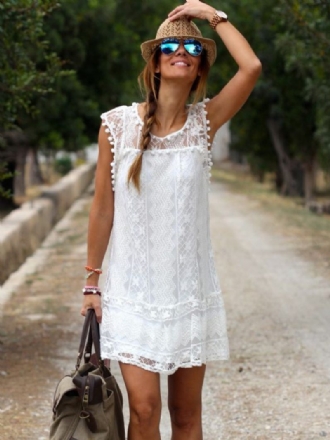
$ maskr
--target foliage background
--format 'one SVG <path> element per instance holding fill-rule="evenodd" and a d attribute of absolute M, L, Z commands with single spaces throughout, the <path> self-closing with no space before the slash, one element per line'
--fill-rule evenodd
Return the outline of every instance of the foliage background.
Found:
<path fill-rule="evenodd" d="M 177 3 L 169 0 L 135 3 L 130 0 L 43 0 L 2 0 L 0 7 L 0 131 L 2 135 L 2 175 L 5 162 L 14 163 L 13 170 L 18 169 L 28 151 L 41 151 L 50 155 L 59 150 L 76 151 L 96 140 L 100 113 L 115 106 L 143 99 L 137 83 L 137 76 L 144 66 L 139 47 L 141 42 L 154 37 L 156 30 L 167 14 Z M 232 121 L 233 149 L 248 161 L 254 174 L 261 181 L 268 171 L 274 172 L 277 189 L 284 194 L 314 196 L 313 175 L 317 164 L 329 171 L 330 159 L 330 19 L 330 0 L 280 0 L 275 3 L 268 0 L 223 0 L 221 8 L 228 12 L 230 19 L 250 42 L 263 64 L 263 74 L 245 107 Z M 211 71 L 209 82 L 209 96 L 213 96 L 226 84 L 237 68 L 220 40 L 216 38 L 219 58 Z M 205 36 L 214 37 L 214 33 L 206 23 L 198 23 Z M 22 136 L 11 136 L 18 131 Z"/>

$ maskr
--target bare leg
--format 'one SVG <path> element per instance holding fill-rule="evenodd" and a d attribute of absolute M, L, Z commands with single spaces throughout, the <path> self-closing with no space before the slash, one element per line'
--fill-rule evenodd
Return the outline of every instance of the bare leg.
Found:
<path fill-rule="evenodd" d="M 136 366 L 128 364 L 120 363 L 120 366 L 128 394 L 130 412 L 130 416 L 127 440 L 161 440 L 159 427 L 161 412 L 160 378 L 158 373 L 150 372 Z"/>
<path fill-rule="evenodd" d="M 172 440 L 203 440 L 202 427 L 202 388 L 206 365 L 200 367 L 186 368 L 181 368 L 168 378 L 168 405 L 171 417 L 172 431 Z"/>

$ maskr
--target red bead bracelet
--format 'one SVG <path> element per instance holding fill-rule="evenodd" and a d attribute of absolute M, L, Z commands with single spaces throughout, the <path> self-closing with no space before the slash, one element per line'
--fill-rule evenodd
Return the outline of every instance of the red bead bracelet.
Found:
<path fill-rule="evenodd" d="M 100 268 L 95 269 L 90 266 L 85 266 L 85 269 L 90 272 L 93 272 L 98 274 L 102 274 L 102 269 Z"/>

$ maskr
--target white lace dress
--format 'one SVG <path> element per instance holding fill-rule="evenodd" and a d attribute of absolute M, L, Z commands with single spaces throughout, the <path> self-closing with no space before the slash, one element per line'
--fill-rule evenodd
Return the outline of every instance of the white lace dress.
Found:
<path fill-rule="evenodd" d="M 163 138 L 152 135 L 148 150 L 143 153 L 143 163 L 140 177 L 141 189 L 139 194 L 133 184 L 127 185 L 128 171 L 137 154 L 143 122 L 139 116 L 136 102 L 131 106 L 121 106 L 101 115 L 102 120 L 108 134 L 114 156 L 111 166 L 113 188 L 115 196 L 114 220 L 110 241 L 110 260 L 103 300 L 103 315 L 101 333 L 101 348 L 103 357 L 135 365 L 153 372 L 173 373 L 180 367 L 200 366 L 208 361 L 228 358 L 228 346 L 224 305 L 215 268 L 210 239 L 208 195 L 211 160 L 207 115 L 204 102 L 189 107 L 188 119 L 182 129 Z"/>

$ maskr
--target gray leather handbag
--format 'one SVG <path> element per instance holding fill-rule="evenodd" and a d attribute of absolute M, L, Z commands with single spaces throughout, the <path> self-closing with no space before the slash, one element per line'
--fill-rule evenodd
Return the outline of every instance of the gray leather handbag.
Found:
<path fill-rule="evenodd" d="M 62 378 L 55 391 L 53 406 L 53 419 L 50 429 L 50 440 L 125 440 L 125 433 L 123 413 L 123 401 L 122 394 L 115 378 L 104 364 L 100 354 L 100 345 L 99 326 L 93 309 L 89 309 L 86 315 L 82 332 L 76 367 L 73 373 Z M 98 362 L 92 362 L 92 346 L 94 346 L 95 356 Z M 84 364 L 81 366 L 81 361 L 84 356 Z"/>

